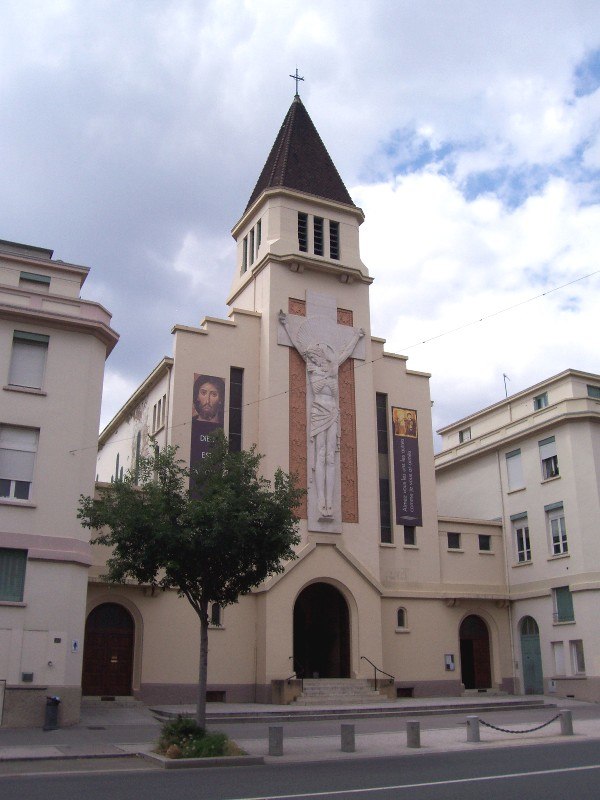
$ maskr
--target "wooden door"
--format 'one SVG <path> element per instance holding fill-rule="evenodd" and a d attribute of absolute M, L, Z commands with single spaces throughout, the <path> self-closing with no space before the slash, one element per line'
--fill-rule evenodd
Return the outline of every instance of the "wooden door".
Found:
<path fill-rule="evenodd" d="M 128 611 L 118 604 L 107 603 L 99 606 L 91 612 L 86 623 L 82 681 L 82 694 L 87 695 L 122 696 L 131 694 L 132 682 L 134 638 L 134 622 Z"/>

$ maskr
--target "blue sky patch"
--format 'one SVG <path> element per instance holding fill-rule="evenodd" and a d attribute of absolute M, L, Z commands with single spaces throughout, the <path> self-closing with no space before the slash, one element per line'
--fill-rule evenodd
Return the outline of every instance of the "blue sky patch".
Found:
<path fill-rule="evenodd" d="M 574 92 L 577 97 L 585 96 L 594 93 L 600 86 L 600 50 L 596 50 L 589 53 L 586 57 L 576 68 L 574 74 Z"/>

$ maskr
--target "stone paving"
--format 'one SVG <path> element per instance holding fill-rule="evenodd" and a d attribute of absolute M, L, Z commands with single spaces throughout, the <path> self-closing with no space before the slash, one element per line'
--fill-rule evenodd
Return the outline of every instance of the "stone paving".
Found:
<path fill-rule="evenodd" d="M 219 719 L 243 717 L 264 722 L 266 735 L 262 739 L 237 737 L 236 742 L 250 755 L 264 757 L 265 763 L 276 763 L 445 752 L 477 748 L 516 746 L 600 738 L 600 714 L 598 719 L 574 719 L 574 736 L 561 736 L 559 719 L 539 731 L 525 732 L 528 728 L 540 723 L 527 721 L 527 710 L 514 711 L 514 722 L 503 722 L 502 727 L 522 731 L 516 734 L 493 730 L 481 725 L 481 742 L 467 742 L 466 722 L 468 714 L 484 718 L 491 701 L 482 699 L 479 713 L 473 709 L 473 698 L 431 698 L 415 700 L 404 699 L 396 704 L 399 711 L 411 711 L 420 722 L 421 748 L 407 748 L 406 721 L 412 717 L 398 718 L 398 731 L 355 734 L 355 752 L 341 752 L 340 735 L 286 736 L 286 722 L 270 721 L 271 716 L 285 715 L 297 718 L 305 709 L 295 711 L 288 706 L 275 706 L 230 704 L 209 704 L 209 716 L 217 725 Z M 0 741 L 0 762 L 43 759 L 66 759 L 126 757 L 151 752 L 160 727 L 152 710 L 140 703 L 121 706 L 96 705 L 82 708 L 82 720 L 78 726 L 40 735 L 38 730 L 29 731 L 31 742 L 26 744 L 27 733 L 20 729 L 14 730 L 15 740 L 18 732 L 19 744 L 11 744 L 11 731 L 2 730 Z M 547 720 L 552 719 L 561 708 L 575 709 L 589 705 L 559 698 L 541 697 L 537 701 L 547 704 Z M 283 756 L 268 756 L 268 729 L 270 725 L 283 725 Z M 345 708 L 330 706 L 311 710 L 321 714 L 320 718 L 335 718 L 335 714 L 346 711 L 351 714 L 364 711 L 376 717 L 378 708 L 369 706 Z M 427 713 L 454 713 L 457 724 L 442 728 L 428 728 L 427 716 L 416 716 Z M 192 713 L 192 706 L 161 706 L 153 710 L 163 714 Z M 494 706 L 508 713 L 515 698 L 494 698 Z M 110 732 L 111 742 L 94 740 L 94 729 Z M 130 741 L 130 736 L 141 725 L 148 741 Z M 60 734 L 60 744 L 50 738 L 56 733 Z M 539 716 L 539 705 L 536 709 L 536 720 Z"/>

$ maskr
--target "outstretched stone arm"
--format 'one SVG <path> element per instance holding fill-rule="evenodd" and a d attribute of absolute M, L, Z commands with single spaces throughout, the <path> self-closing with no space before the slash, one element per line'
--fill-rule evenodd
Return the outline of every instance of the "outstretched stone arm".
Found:
<path fill-rule="evenodd" d="M 340 354 L 338 363 L 341 365 L 352 353 L 354 350 L 358 341 L 365 336 L 365 332 L 363 328 L 361 328 L 354 332 L 353 336 L 345 347 Z"/>
<path fill-rule="evenodd" d="M 284 327 L 294 347 L 306 361 L 305 353 L 304 353 L 300 344 L 294 335 L 292 330 L 292 326 L 289 325 L 289 319 L 288 315 L 282 310 L 280 310 L 278 316 L 280 324 Z"/>

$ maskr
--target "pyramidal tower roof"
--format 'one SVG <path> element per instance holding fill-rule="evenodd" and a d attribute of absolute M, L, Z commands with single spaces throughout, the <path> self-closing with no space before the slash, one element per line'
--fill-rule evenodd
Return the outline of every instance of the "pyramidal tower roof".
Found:
<path fill-rule="evenodd" d="M 299 96 L 296 94 L 247 205 L 246 210 L 250 207 L 263 191 L 272 188 L 285 188 L 302 192 L 326 199 L 355 206 L 308 113 Z"/>

